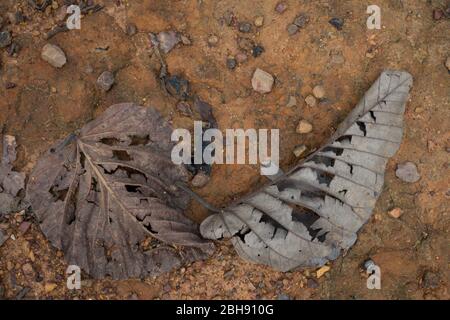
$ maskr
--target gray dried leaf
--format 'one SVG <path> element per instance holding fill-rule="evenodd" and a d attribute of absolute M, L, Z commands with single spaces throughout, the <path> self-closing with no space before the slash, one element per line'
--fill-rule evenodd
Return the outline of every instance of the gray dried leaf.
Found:
<path fill-rule="evenodd" d="M 119 104 L 110 107 L 99 117 L 83 127 L 78 136 L 73 135 L 52 147 L 38 162 L 30 177 L 27 189 L 27 197 L 44 233 L 54 246 L 62 250 L 68 263 L 77 265 L 93 277 L 100 278 L 111 276 L 115 279 L 156 275 L 191 261 L 204 258 L 213 251 L 213 245 L 198 237 L 198 226 L 182 213 L 188 203 L 190 197 L 176 185 L 187 181 L 187 173 L 183 167 L 174 165 L 169 157 L 172 146 L 170 140 L 171 128 L 155 109 L 128 104 Z"/>
<path fill-rule="evenodd" d="M 369 218 L 383 187 L 385 167 L 389 157 L 393 156 L 399 147 L 402 137 L 403 115 L 412 83 L 412 76 L 406 72 L 394 71 L 384 71 L 326 144 L 287 173 L 256 192 L 223 209 L 221 213 L 213 215 L 204 220 L 200 227 L 201 234 L 206 238 L 213 239 L 230 238 L 240 256 L 251 261 L 268 265 L 278 270 L 286 271 L 299 267 L 317 267 L 337 258 L 341 252 L 350 248 L 357 240 L 357 232 Z"/>

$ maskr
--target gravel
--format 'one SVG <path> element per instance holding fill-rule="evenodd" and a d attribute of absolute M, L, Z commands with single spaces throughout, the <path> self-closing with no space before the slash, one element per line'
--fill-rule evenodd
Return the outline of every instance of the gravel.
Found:
<path fill-rule="evenodd" d="M 299 27 L 298 26 L 294 24 L 290 24 L 289 26 L 288 24 L 287 31 L 290 36 L 291 36 L 297 33 L 299 29 Z"/>
<path fill-rule="evenodd" d="M 247 22 L 240 22 L 238 27 L 239 31 L 243 33 L 247 33 L 251 32 L 252 28 L 252 27 L 251 23 Z"/>
<path fill-rule="evenodd" d="M 396 176 L 401 180 L 408 183 L 413 183 L 419 181 L 420 177 L 420 174 L 418 173 L 417 166 L 412 162 L 406 162 L 397 165 Z"/>
<path fill-rule="evenodd" d="M 4 32 L 0 32 L 0 48 L 4 48 L 8 46 L 12 43 L 12 39 L 11 34 L 9 31 L 2 31 Z"/>
<path fill-rule="evenodd" d="M 226 64 L 228 69 L 232 70 L 236 68 L 237 64 L 237 62 L 235 58 L 231 57 L 232 58 L 227 58 Z"/>
<path fill-rule="evenodd" d="M 252 49 L 252 54 L 254 58 L 255 56 L 255 58 L 259 56 L 265 51 L 263 46 L 259 45 L 255 45 Z"/>
<path fill-rule="evenodd" d="M 275 11 L 279 13 L 280 14 L 287 10 L 287 4 L 284 2 L 280 2 L 276 5 L 275 10 Z"/>
<path fill-rule="evenodd" d="M 274 79 L 272 75 L 265 71 L 258 68 L 257 68 L 254 73 L 252 79 L 252 86 L 254 90 L 260 93 L 267 93 L 271 92 L 274 81 Z"/>
<path fill-rule="evenodd" d="M 50 44 L 46 44 L 43 48 L 41 54 L 41 58 L 47 62 L 51 65 L 56 68 L 60 68 L 64 66 L 66 64 L 67 60 L 65 54 L 62 50 L 62 49 L 55 45 Z"/>
<path fill-rule="evenodd" d="M 301 134 L 311 133 L 309 132 L 311 132 L 313 128 L 312 124 L 305 120 L 301 120 L 298 125 L 296 129 L 297 132 Z"/>
<path fill-rule="evenodd" d="M 313 107 L 317 105 L 317 101 L 315 97 L 311 95 L 308 95 L 305 99 L 306 104 L 311 107 Z"/>
<path fill-rule="evenodd" d="M 102 90 L 106 92 L 110 90 L 113 85 L 115 81 L 115 78 L 112 72 L 108 71 L 104 71 L 98 78 L 97 80 L 97 84 Z"/>
<path fill-rule="evenodd" d="M 313 94 L 316 98 L 321 99 L 325 97 L 325 90 L 322 85 L 318 85 L 313 88 Z"/>
<path fill-rule="evenodd" d="M 296 157 L 300 157 L 307 149 L 308 148 L 304 145 L 298 145 L 300 146 L 296 146 L 294 150 L 293 151 L 293 152 Z"/>
<path fill-rule="evenodd" d="M 176 32 L 172 31 L 162 31 L 164 32 L 160 32 L 157 36 L 157 41 L 159 42 L 159 46 L 162 51 L 167 54 L 169 52 L 173 49 L 173 47 L 181 41 L 180 37 L 178 36 Z"/>
<path fill-rule="evenodd" d="M 344 24 L 344 20 L 340 18 L 336 18 L 336 17 L 331 19 L 330 18 L 329 23 L 332 25 L 338 30 L 342 30 Z"/>

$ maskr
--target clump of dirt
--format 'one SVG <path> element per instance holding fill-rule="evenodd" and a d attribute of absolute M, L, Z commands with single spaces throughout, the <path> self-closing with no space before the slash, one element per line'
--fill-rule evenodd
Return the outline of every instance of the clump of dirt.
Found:
<path fill-rule="evenodd" d="M 450 125 L 449 72 L 447 65 L 450 39 L 447 1 L 379 0 L 382 29 L 368 30 L 366 24 L 366 5 L 358 1 L 286 1 L 286 10 L 277 10 L 277 0 L 246 2 L 233 0 L 176 2 L 141 0 L 130 1 L 114 0 L 90 1 L 103 6 L 103 10 L 86 12 L 81 21 L 81 30 L 62 31 L 48 39 L 46 35 L 65 19 L 64 5 L 70 1 L 55 0 L 43 11 L 36 10 L 25 1 L 4 0 L 0 3 L 1 31 L 9 33 L 11 41 L 4 37 L 5 47 L 0 50 L 0 122 L 2 133 L 16 136 L 18 157 L 13 168 L 28 174 L 41 154 L 58 139 L 65 137 L 113 104 L 127 102 L 156 107 L 175 127 L 192 128 L 194 117 L 176 108 L 180 101 L 188 105 L 192 103 L 166 91 L 161 80 L 162 71 L 189 81 L 189 90 L 211 106 L 219 128 L 280 128 L 280 157 L 283 170 L 293 166 L 298 161 L 292 150 L 303 144 L 309 152 L 322 145 L 383 69 L 405 69 L 414 76 L 414 85 L 405 116 L 405 134 L 400 150 L 389 162 L 386 172 L 385 185 L 371 220 L 363 229 L 355 246 L 325 270 L 304 270 L 282 273 L 241 261 L 229 243 L 220 242 L 213 257 L 159 277 L 125 281 L 93 280 L 83 273 L 82 290 L 68 290 L 66 284 L 66 265 L 61 253 L 52 247 L 42 234 L 30 210 L 1 217 L 0 229 L 7 239 L 0 248 L 0 293 L 4 298 L 123 299 L 172 299 L 313 298 L 448 299 L 448 231 Z M 263 182 L 256 165 L 214 165 L 209 183 L 196 191 L 215 206 L 223 206 Z M 148 35 L 172 30 L 180 39 L 168 52 L 157 54 Z M 62 68 L 56 68 L 40 58 L 42 49 L 47 42 L 61 47 L 68 61 Z M 262 94 L 253 90 L 251 78 L 258 67 L 275 77 L 270 93 Z M 366 285 L 367 275 L 362 265 L 368 259 L 372 260 L 381 270 L 381 290 L 369 290 Z M 405 182 L 396 177 L 397 164 L 408 162 L 415 163 L 420 179 L 416 182 Z M 114 74 L 114 84 L 107 92 L 97 85 L 97 79 L 105 70 Z M 209 213 L 193 201 L 189 211 L 191 217 L 200 222 Z M 313 124 L 311 133 L 300 134 L 295 130 L 301 119 Z M 288 28 L 301 14 L 308 18 L 295 32 L 289 32 Z M 320 84 L 323 92 L 314 98 L 314 88 Z M 398 217 L 388 213 L 397 208 L 403 212 Z M 333 19 L 339 20 L 340 29 L 329 23 Z"/>

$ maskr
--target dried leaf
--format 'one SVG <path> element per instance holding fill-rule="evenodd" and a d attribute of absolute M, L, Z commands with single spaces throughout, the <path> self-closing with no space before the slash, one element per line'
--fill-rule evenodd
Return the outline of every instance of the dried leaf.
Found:
<path fill-rule="evenodd" d="M 212 252 L 214 245 L 199 238 L 197 225 L 182 214 L 189 201 L 189 196 L 176 185 L 187 180 L 187 173 L 183 167 L 174 165 L 169 157 L 172 146 L 170 140 L 171 128 L 155 109 L 128 104 L 118 104 L 110 107 L 99 117 L 82 128 L 78 136 L 73 135 L 53 147 L 39 160 L 30 177 L 27 189 L 27 196 L 45 234 L 54 246 L 64 251 L 68 263 L 78 265 L 93 277 L 100 278 L 109 275 L 116 279 L 154 275 L 167 271 L 184 263 L 203 258 Z"/>
<path fill-rule="evenodd" d="M 323 266 L 327 261 L 336 259 L 342 251 L 349 249 L 357 240 L 357 232 L 369 218 L 383 187 L 385 167 L 389 157 L 393 156 L 399 147 L 402 137 L 403 114 L 412 82 L 410 74 L 398 71 L 385 71 L 366 93 L 360 102 L 339 127 L 329 142 L 287 173 L 256 192 L 236 202 L 224 209 L 221 213 L 210 216 L 200 226 L 201 233 L 205 238 L 214 239 L 229 237 L 241 257 L 254 262 L 268 265 L 278 270 L 286 271 L 299 267 Z"/>

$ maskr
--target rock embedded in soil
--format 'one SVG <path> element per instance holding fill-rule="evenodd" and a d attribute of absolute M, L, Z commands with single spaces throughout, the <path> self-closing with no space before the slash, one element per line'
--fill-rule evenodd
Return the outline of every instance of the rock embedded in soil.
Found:
<path fill-rule="evenodd" d="M 217 36 L 215 35 L 211 35 L 208 39 L 208 43 L 210 46 L 214 46 L 217 45 L 217 44 L 219 40 Z"/>
<path fill-rule="evenodd" d="M 260 56 L 265 50 L 263 49 L 265 48 L 260 45 L 255 45 L 252 49 L 252 54 L 254 58 L 255 56 L 255 58 Z"/>
<path fill-rule="evenodd" d="M 247 61 L 248 58 L 246 54 L 242 52 L 239 52 L 239 53 L 235 55 L 237 56 L 235 58 L 238 63 L 242 63 L 246 61 Z"/>
<path fill-rule="evenodd" d="M 301 28 L 305 27 L 309 20 L 307 16 L 304 14 L 299 14 L 294 20 L 293 24 Z"/>
<path fill-rule="evenodd" d="M 308 95 L 305 99 L 306 104 L 311 107 L 313 107 L 317 105 L 317 101 L 315 97 L 311 95 Z"/>
<path fill-rule="evenodd" d="M 260 16 L 256 17 L 254 21 L 254 25 L 257 27 L 259 27 L 263 26 L 264 22 L 264 18 L 263 16 Z"/>
<path fill-rule="evenodd" d="M 296 132 L 302 134 L 306 134 L 311 132 L 313 128 L 312 124 L 305 120 L 301 120 L 298 125 L 296 129 Z"/>
<path fill-rule="evenodd" d="M 400 218 L 403 213 L 403 211 L 399 208 L 395 208 L 391 210 L 388 213 L 391 217 L 396 219 Z"/>
<path fill-rule="evenodd" d="M 56 68 L 60 68 L 64 66 L 66 64 L 67 60 L 65 55 L 61 48 L 55 45 L 50 44 L 46 44 L 42 49 L 41 58 L 47 62 L 51 65 Z"/>
<path fill-rule="evenodd" d="M 304 145 L 299 145 L 294 148 L 293 152 L 296 157 L 300 157 L 307 149 L 308 148 Z"/>
<path fill-rule="evenodd" d="M 232 70 L 236 68 L 237 62 L 235 58 L 231 57 L 229 58 L 227 58 L 226 64 L 228 69 Z"/>
<path fill-rule="evenodd" d="M 418 173 L 417 166 L 412 162 L 407 161 L 409 162 L 402 163 L 397 165 L 396 176 L 401 180 L 405 182 L 412 183 L 418 182 L 420 178 L 420 174 Z"/>
<path fill-rule="evenodd" d="M 286 107 L 293 107 L 297 105 L 297 100 L 295 96 L 291 95 L 290 97 L 289 95 L 288 101 L 286 105 Z"/>
<path fill-rule="evenodd" d="M 173 31 L 164 31 L 157 34 L 157 40 L 159 44 L 160 49 L 166 54 L 170 52 L 174 47 L 177 43 L 178 44 L 181 40 L 177 33 Z"/>
<path fill-rule="evenodd" d="M 191 184 L 195 187 L 199 188 L 203 187 L 209 182 L 210 178 L 207 174 L 202 171 L 199 171 L 194 177 L 191 182 Z"/>
<path fill-rule="evenodd" d="M 251 32 L 252 28 L 252 27 L 251 23 L 247 22 L 240 22 L 238 27 L 239 31 L 243 33 L 247 33 Z"/>
<path fill-rule="evenodd" d="M 126 34 L 129 36 L 134 36 L 137 32 L 137 26 L 133 23 L 128 23 L 126 27 Z"/>
<path fill-rule="evenodd" d="M 290 36 L 291 36 L 297 33 L 299 29 L 299 27 L 298 26 L 294 24 L 290 24 L 289 26 L 288 24 L 287 31 Z"/>
<path fill-rule="evenodd" d="M 4 48 L 8 46 L 12 43 L 12 39 L 11 34 L 9 31 L 2 31 L 4 32 L 0 32 L 0 48 Z"/>
<path fill-rule="evenodd" d="M 342 30 L 344 24 L 344 20 L 340 18 L 336 18 L 336 17 L 331 19 L 330 18 L 329 23 L 332 25 L 338 30 Z"/>
<path fill-rule="evenodd" d="M 287 4 L 284 2 L 280 2 L 276 4 L 275 11 L 279 13 L 280 14 L 286 11 L 287 7 Z"/>
<path fill-rule="evenodd" d="M 254 90 L 260 93 L 267 93 L 271 92 L 273 86 L 274 80 L 273 76 L 267 72 L 261 69 L 257 68 L 254 73 L 252 79 L 252 86 Z"/>
<path fill-rule="evenodd" d="M 105 71 L 98 77 L 97 82 L 97 84 L 102 90 L 106 92 L 110 90 L 113 85 L 115 81 L 115 78 L 113 73 L 109 71 Z"/>
<path fill-rule="evenodd" d="M 313 88 L 313 94 L 316 98 L 321 99 L 325 97 L 325 90 L 322 85 L 318 85 Z"/>
<path fill-rule="evenodd" d="M 443 16 L 444 14 L 442 10 L 440 9 L 434 9 L 433 12 L 433 19 L 437 21 L 438 20 L 440 20 Z"/>

